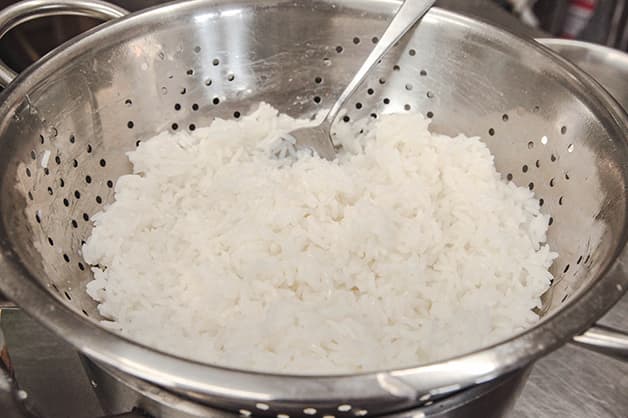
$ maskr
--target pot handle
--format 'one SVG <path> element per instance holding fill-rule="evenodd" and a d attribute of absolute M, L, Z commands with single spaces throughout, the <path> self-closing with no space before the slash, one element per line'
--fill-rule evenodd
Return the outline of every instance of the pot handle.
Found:
<path fill-rule="evenodd" d="M 596 324 L 583 333 L 573 338 L 573 343 L 577 345 L 623 361 L 628 362 L 628 333 L 623 332 L 613 328 Z"/>
<path fill-rule="evenodd" d="M 74 15 L 90 17 L 105 20 L 115 19 L 127 15 L 129 12 L 122 8 L 104 1 L 96 0 L 24 0 L 8 7 L 0 11 L 0 39 L 13 28 L 20 24 L 37 18 L 58 15 Z M 5 63 L 0 60 L 0 86 L 5 87 L 18 75 L 9 68 Z"/>

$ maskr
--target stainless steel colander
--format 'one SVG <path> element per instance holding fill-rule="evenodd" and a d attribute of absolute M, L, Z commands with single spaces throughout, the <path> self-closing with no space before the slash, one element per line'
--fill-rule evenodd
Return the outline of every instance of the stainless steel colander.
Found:
<path fill-rule="evenodd" d="M 0 75 L 7 84 L 0 108 L 0 290 L 96 362 L 225 410 L 268 416 L 328 415 L 339 416 L 372 415 L 411 408 L 520 368 L 586 330 L 623 294 L 628 282 L 625 272 L 627 226 L 626 183 L 628 172 L 628 119 L 620 108 L 596 82 L 543 47 L 490 26 L 443 10 L 433 9 L 409 35 L 390 52 L 347 106 L 343 123 L 395 112 L 419 112 L 432 119 L 431 128 L 438 133 L 480 135 L 494 153 L 497 168 L 506 178 L 534 190 L 550 217 L 549 243 L 560 255 L 551 268 L 556 280 L 543 299 L 542 322 L 534 328 L 503 343 L 451 360 L 409 369 L 345 376 L 294 376 L 262 374 L 205 365 L 165 354 L 115 335 L 99 327 L 96 305 L 84 292 L 92 274 L 78 251 L 91 230 L 90 217 L 112 201 L 116 178 L 131 171 L 125 153 L 160 131 L 194 130 L 210 124 L 215 117 L 238 119 L 262 100 L 295 117 L 309 117 L 331 104 L 362 62 L 401 2 L 394 0 L 199 0 L 172 4 L 110 22 L 54 51 L 14 80 L 6 68 Z M 93 0 L 44 2 L 33 0 L 0 14 L 0 34 L 26 18 L 57 12 L 117 18 L 123 11 Z M 581 343 L 594 344 L 626 357 L 626 341 L 616 332 L 597 327 L 578 337 Z"/>

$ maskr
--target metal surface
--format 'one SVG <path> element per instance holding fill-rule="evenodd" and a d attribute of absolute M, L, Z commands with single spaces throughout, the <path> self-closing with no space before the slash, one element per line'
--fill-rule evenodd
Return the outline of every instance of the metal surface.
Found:
<path fill-rule="evenodd" d="M 107 20 L 119 18 L 129 13 L 114 5 L 96 0 L 58 1 L 52 1 L 30 0 L 19 3 L 0 11 L 0 37 L 2 37 L 10 30 L 23 22 L 42 17 L 67 14 L 93 17 Z M 10 368 L 10 360 L 3 333 L 0 329 L 0 404 L 8 418 L 15 417 L 25 418 L 33 417 L 25 402 L 26 398 L 23 391 L 19 390 L 14 381 Z M 0 86 L 6 87 L 17 75 L 0 60 Z M 1 309 L 12 305 L 11 302 L 6 301 L 0 292 L 0 314 L 2 313 Z"/>
<path fill-rule="evenodd" d="M 83 357 L 88 375 L 105 410 L 110 413 L 130 410 L 134 408 L 141 410 L 156 418 L 181 418 L 206 417 L 227 418 L 237 416 L 237 414 L 210 408 L 181 398 L 139 379 L 131 378 L 105 366 L 100 366 Z M 529 373 L 529 367 L 509 374 L 493 381 L 485 383 L 442 400 L 422 407 L 386 415 L 389 418 L 415 418 L 419 417 L 458 418 L 466 417 L 501 418 L 510 411 Z M 359 410 L 354 410 L 353 414 L 359 416 L 364 414 Z"/>
<path fill-rule="evenodd" d="M 582 418 L 600 417 L 609 418 L 625 418 L 628 408 L 628 364 L 594 352 L 572 345 L 568 345 L 543 358 L 536 363 L 517 403 L 512 414 L 512 418 L 550 418 L 559 417 Z M 613 327 L 625 327 L 628 322 L 628 297 L 624 297 L 599 323 Z"/>
<path fill-rule="evenodd" d="M 625 418 L 625 412 L 628 408 L 628 363 L 623 363 L 572 345 L 568 345 L 543 358 L 536 363 L 520 397 L 508 417 L 515 418 L 552 418 L 559 417 L 582 418 L 600 417 L 611 418 Z M 17 380 L 39 411 L 46 411 L 44 418 L 88 418 L 104 416 L 90 384 L 90 379 L 86 376 L 76 351 L 59 337 L 51 333 L 20 310 L 10 310 L 3 313 L 1 325 L 5 332 L 12 357 Z M 141 394 L 127 390 L 129 382 L 125 379 L 118 388 L 104 388 L 98 383 L 95 389 L 110 412 L 120 412 L 129 410 L 131 406 L 141 406 L 147 404 Z M 628 320 L 628 298 L 624 298 L 614 309 L 599 322 L 610 326 L 625 326 Z M 487 405 L 486 411 L 463 415 L 470 418 L 485 417 L 484 412 L 491 413 L 493 408 Z M 176 406 L 182 400 L 177 398 L 177 403 L 168 403 L 160 408 Z M 461 408 L 461 414 L 465 412 L 466 408 Z"/>
<path fill-rule="evenodd" d="M 83 370 L 79 357 L 74 348 L 66 343 L 58 336 L 50 332 L 19 309 L 2 310 L 0 325 L 10 351 L 15 378 L 20 388 L 28 394 L 28 398 L 37 411 L 44 412 L 38 418 L 87 418 L 102 417 L 104 413 Z M 8 411 L 7 403 L 0 403 L 0 411 Z"/>
<path fill-rule="evenodd" d="M 56 0 L 52 1 L 46 0 L 31 0 L 18 3 L 5 9 L 0 12 L 0 37 L 4 36 L 11 29 L 20 24 L 36 18 L 58 15 L 77 15 L 97 18 L 106 20 L 115 19 L 128 14 L 126 10 L 114 5 L 96 0 Z M 4 87 L 10 83 L 17 75 L 0 60 L 0 86 Z"/>
<path fill-rule="evenodd" d="M 582 69 L 593 76 L 598 81 L 610 92 L 625 109 L 628 109 L 628 54 L 611 48 L 586 42 L 562 39 L 542 39 L 540 41 L 580 67 Z"/>
<path fill-rule="evenodd" d="M 585 347 L 609 356 L 615 357 L 621 360 L 628 361 L 628 335 L 624 334 L 619 334 L 616 329 L 597 325 L 586 331 L 584 334 L 574 337 L 574 342 L 578 345 Z"/>
<path fill-rule="evenodd" d="M 17 3 L 0 11 L 0 38 L 4 37 L 10 30 L 21 24 L 34 19 L 51 16 L 62 15 L 74 15 L 91 17 L 104 20 L 109 20 L 118 18 L 130 13 L 118 6 L 105 2 L 97 0 L 77 0 L 73 1 L 61 0 L 57 1 L 41 0 L 30 0 Z M 0 87 L 5 87 L 18 75 L 1 60 L 0 60 Z M 9 301 L 0 293 L 0 308 L 5 307 L 14 307 L 13 303 Z"/>
<path fill-rule="evenodd" d="M 608 47 L 580 41 L 550 38 L 537 40 L 560 54 L 594 77 L 602 86 L 608 90 L 624 109 L 628 109 L 628 54 Z M 628 334 L 606 326 L 594 326 L 581 335 L 574 337 L 575 344 L 623 360 L 628 360 Z"/>
<path fill-rule="evenodd" d="M 628 109 L 628 54 L 614 49 L 586 42 L 558 39 L 541 39 L 538 41 L 551 48 L 580 67 L 590 74 L 608 90 L 624 109 Z M 604 326 L 597 326 L 588 330 L 583 334 L 574 338 L 575 342 L 579 345 L 624 360 L 628 360 L 628 339 L 625 334 L 621 336 L 617 334 L 617 330 Z"/>
<path fill-rule="evenodd" d="M 122 374 L 110 368 L 97 366 L 87 358 L 80 356 L 57 336 L 50 333 L 22 312 L 16 309 L 8 311 L 1 324 L 7 335 L 15 360 L 18 380 L 40 411 L 45 411 L 41 418 L 86 418 L 99 417 L 107 413 L 114 417 L 136 409 L 138 415 L 143 411 L 156 418 L 233 417 L 238 415 L 205 406 L 182 398 L 148 383 Z M 392 415 L 391 418 L 404 418 L 424 416 L 446 418 L 469 417 L 495 418 L 502 417 L 511 409 L 529 371 L 522 370 L 493 382 L 487 383 L 426 407 Z M 92 389 L 98 394 L 100 403 L 94 397 Z M 85 364 L 86 376 L 81 365 L 81 360 Z"/>
<path fill-rule="evenodd" d="M 312 127 L 301 128 L 289 133 L 296 141 L 297 145 L 313 148 L 320 156 L 331 160 L 335 159 L 335 150 L 331 136 L 332 126 L 339 113 L 362 85 L 366 78 L 383 57 L 422 18 L 432 6 L 436 0 L 406 0 L 401 5 L 383 34 L 354 76 L 349 82 L 320 124 Z"/>
<path fill-rule="evenodd" d="M 90 231 L 89 217 L 112 199 L 114 180 L 131 169 L 124 154 L 140 141 L 166 129 L 192 129 L 210 124 L 214 117 L 238 118 L 262 99 L 293 116 L 310 117 L 336 97 L 371 49 L 371 40 L 383 31 L 400 2 L 384 0 L 233 2 L 219 0 L 178 3 L 108 24 L 35 64 L 6 89 L 0 109 L 0 238 L 3 250 L 0 261 L 0 288 L 32 315 L 95 360 L 202 401 L 228 409 L 253 411 L 257 414 L 302 413 L 304 408 L 315 408 L 319 414 L 344 415 L 337 407 L 347 404 L 371 414 L 416 406 L 451 390 L 478 384 L 528 364 L 586 328 L 618 299 L 628 283 L 622 252 L 626 237 L 626 117 L 618 106 L 591 79 L 543 48 L 476 21 L 433 9 L 411 35 L 388 55 L 353 100 L 346 116 L 353 121 L 387 112 L 419 111 L 433 119 L 432 129 L 447 134 L 481 135 L 495 156 L 497 169 L 520 185 L 527 185 L 545 200 L 543 209 L 552 215 L 548 241 L 560 255 L 553 267 L 555 282 L 544 298 L 543 321 L 531 330 L 496 346 L 451 360 L 410 369 L 351 376 L 281 376 L 250 373 L 203 365 L 161 353 L 116 336 L 97 326 L 95 304 L 82 290 L 92 275 L 79 257 L 80 244 Z"/>
<path fill-rule="evenodd" d="M 595 416 L 622 417 L 628 408 L 628 400 L 625 394 L 628 389 L 628 366 L 574 347 L 565 347 L 540 360 L 534 369 L 521 398 L 511 416 L 515 417 L 546 418 L 560 416 L 567 416 L 575 418 L 587 418 Z M 61 340 L 40 328 L 18 312 L 12 311 L 8 323 L 8 332 L 12 340 L 12 349 L 17 358 L 18 368 L 22 372 L 20 381 L 29 388 L 29 396 L 38 398 L 38 404 L 43 405 L 50 418 L 83 418 L 87 416 L 98 416 L 96 412 L 86 412 L 95 407 L 90 391 L 85 392 L 84 386 L 89 389 L 89 383 L 82 374 L 81 369 L 72 352 Z M 628 324 L 628 298 L 624 298 L 602 322 L 618 327 Z M 60 393 L 58 389 L 50 391 L 51 387 L 68 389 Z M 483 411 L 474 416 L 484 416 Z"/>

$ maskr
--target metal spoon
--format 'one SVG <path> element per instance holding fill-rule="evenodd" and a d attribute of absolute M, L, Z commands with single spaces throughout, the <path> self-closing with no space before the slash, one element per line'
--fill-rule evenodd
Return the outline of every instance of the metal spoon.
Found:
<path fill-rule="evenodd" d="M 406 0 L 399 8 L 390 24 L 373 50 L 322 121 L 317 125 L 297 129 L 284 135 L 284 139 L 290 138 L 297 149 L 313 149 L 320 156 L 329 160 L 334 160 L 336 152 L 331 137 L 331 125 L 346 102 L 354 93 L 369 73 L 380 61 L 383 56 L 424 16 L 436 0 Z"/>

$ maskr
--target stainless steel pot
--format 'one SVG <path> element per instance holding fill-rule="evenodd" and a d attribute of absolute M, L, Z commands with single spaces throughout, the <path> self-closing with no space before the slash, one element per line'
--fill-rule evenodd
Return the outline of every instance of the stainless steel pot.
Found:
<path fill-rule="evenodd" d="M 240 414 L 221 410 L 189 400 L 149 383 L 122 373 L 109 367 L 95 363 L 82 355 L 85 368 L 103 409 L 113 416 L 135 410 L 156 418 L 194 418 L 198 417 L 227 418 L 236 417 Z M 389 418 L 473 418 L 477 417 L 488 418 L 502 418 L 511 410 L 527 379 L 531 366 L 529 366 L 485 383 L 480 384 L 424 406 L 385 415 Z"/>
<path fill-rule="evenodd" d="M 624 109 L 628 109 L 628 53 L 604 46 L 581 41 L 565 39 L 540 39 L 539 41 L 572 62 L 592 76 L 606 88 L 620 104 Z"/>
<path fill-rule="evenodd" d="M 180 395 L 222 410 L 260 415 L 375 415 L 416 408 L 521 369 L 590 327 L 624 292 L 628 282 L 624 269 L 626 233 L 627 116 L 608 94 L 588 76 L 544 47 L 476 21 L 437 9 L 431 11 L 405 40 L 385 59 L 354 99 L 347 115 L 353 120 L 389 112 L 420 111 L 433 119 L 432 129 L 449 134 L 460 132 L 482 136 L 495 155 L 497 168 L 520 185 L 527 185 L 545 200 L 543 208 L 553 216 L 548 241 L 561 255 L 552 268 L 556 279 L 544 298 L 543 320 L 534 328 L 494 346 L 442 362 L 409 369 L 345 376 L 295 376 L 260 374 L 200 364 L 165 354 L 100 329 L 94 302 L 82 291 L 91 274 L 79 256 L 80 243 L 90 232 L 89 216 L 112 199 L 114 179 L 130 170 L 124 152 L 157 132 L 208 125 L 214 117 L 233 117 L 235 112 L 245 113 L 261 99 L 294 116 L 310 116 L 335 97 L 367 53 L 400 3 L 394 0 L 222 1 L 196 1 L 163 6 L 109 23 L 57 49 L 11 82 L 11 72 L 0 72 L 7 85 L 0 106 L 0 289 L 29 313 L 68 340 L 92 360 L 119 373 L 138 377 Z M 100 3 L 67 0 L 55 2 L 29 1 L 0 13 L 0 35 L 23 18 L 41 14 L 37 9 L 73 11 L 75 6 L 122 14 Z M 626 336 L 617 331 L 594 326 L 576 340 L 622 358 L 626 356 Z"/>

